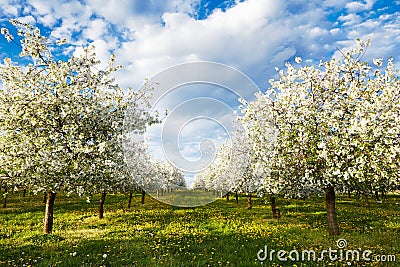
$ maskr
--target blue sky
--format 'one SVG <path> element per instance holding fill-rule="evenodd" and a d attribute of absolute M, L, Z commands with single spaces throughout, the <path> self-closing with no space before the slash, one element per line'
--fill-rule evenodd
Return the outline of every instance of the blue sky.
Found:
<path fill-rule="evenodd" d="M 248 75 L 262 88 L 266 88 L 268 79 L 275 75 L 274 66 L 282 67 L 285 61 L 292 61 L 295 56 L 318 61 L 322 58 L 326 58 L 337 52 L 337 48 L 345 49 L 353 45 L 356 38 L 369 39 L 373 42 L 366 59 L 374 57 L 397 57 L 400 45 L 400 1 L 372 0 L 353 1 L 337 0 L 313 1 L 289 0 L 206 1 L 192 0 L 154 0 L 150 1 L 136 0 L 118 0 L 54 1 L 36 0 L 29 1 L 0 0 L 0 23 L 2 27 L 7 26 L 9 18 L 17 18 L 35 24 L 54 39 L 66 37 L 71 44 L 63 53 L 78 53 L 82 44 L 95 43 L 99 57 L 106 60 L 111 52 L 115 53 L 118 60 L 128 69 L 119 76 L 121 85 L 138 87 L 144 79 L 172 65 L 195 60 L 210 60 L 230 65 L 239 69 Z M 12 50 L 4 39 L 0 39 L 1 58 L 18 50 L 15 46 Z"/>
<path fill-rule="evenodd" d="M 172 65 L 199 60 L 219 62 L 236 68 L 247 75 L 264 91 L 268 86 L 268 80 L 276 77 L 275 67 L 283 68 L 285 61 L 293 61 L 296 56 L 303 57 L 303 64 L 312 64 L 339 54 L 338 49 L 346 50 L 355 45 L 355 38 L 371 39 L 371 46 L 364 59 L 369 60 L 375 57 L 393 58 L 399 69 L 400 35 L 400 1 L 374 0 L 327 0 L 321 1 L 287 0 L 204 1 L 194 0 L 83 0 L 79 1 L 45 0 L 20 1 L 14 0 L 0 0 L 0 27 L 9 27 L 8 19 L 15 18 L 34 24 L 53 39 L 66 38 L 71 45 L 56 53 L 61 57 L 80 53 L 82 44 L 94 43 L 97 54 L 105 63 L 111 52 L 115 53 L 117 61 L 125 67 L 116 77 L 120 86 L 138 88 L 144 80 Z M 17 62 L 18 48 L 0 38 L 0 60 L 9 55 Z M 185 151 L 191 151 L 185 156 L 197 158 L 200 153 L 191 147 L 183 144 Z M 216 133 L 210 128 L 206 124 L 202 129 L 212 137 Z M 190 140 L 190 134 L 181 139 Z M 213 91 L 224 94 L 219 88 Z"/>

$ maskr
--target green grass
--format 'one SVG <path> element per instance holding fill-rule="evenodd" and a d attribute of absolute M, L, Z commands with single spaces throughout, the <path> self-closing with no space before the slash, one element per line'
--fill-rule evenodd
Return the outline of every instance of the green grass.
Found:
<path fill-rule="evenodd" d="M 313 198 L 306 200 L 289 200 L 278 198 L 277 204 L 282 216 L 280 220 L 272 219 L 269 204 L 266 199 L 254 198 L 253 210 L 247 210 L 245 197 L 241 196 L 239 206 L 232 198 L 228 203 L 224 198 L 205 206 L 193 208 L 183 208 L 168 206 L 147 196 L 145 205 L 140 204 L 140 194 L 135 195 L 131 209 L 126 210 L 127 196 L 121 195 L 107 195 L 105 209 L 105 219 L 97 219 L 97 201 L 99 196 L 95 196 L 89 204 L 83 199 L 61 195 L 56 196 L 53 235 L 42 235 L 42 225 L 44 206 L 40 196 L 28 196 L 24 198 L 15 194 L 9 200 L 8 207 L 0 210 L 0 266 L 350 266 L 344 261 L 301 262 L 279 261 L 275 256 L 273 261 L 266 260 L 263 264 L 257 259 L 257 252 L 267 245 L 269 249 L 290 251 L 294 250 L 313 249 L 319 252 L 330 247 L 336 248 L 336 239 L 341 238 L 347 239 L 349 249 L 369 249 L 375 254 L 395 254 L 398 262 L 384 263 L 352 262 L 352 266 L 400 266 L 400 212 L 399 197 L 391 195 L 382 205 L 372 202 L 369 209 L 365 208 L 362 201 L 339 196 L 337 202 L 338 218 L 341 230 L 340 237 L 328 237 L 326 226 L 326 215 L 323 198 Z"/>
<path fill-rule="evenodd" d="M 174 190 L 176 191 L 169 192 L 159 196 L 156 198 L 165 203 L 181 207 L 193 207 L 202 206 L 210 203 L 214 201 L 215 197 L 212 192 L 208 192 L 193 190 Z M 152 196 L 157 196 L 157 194 L 153 192 Z"/>

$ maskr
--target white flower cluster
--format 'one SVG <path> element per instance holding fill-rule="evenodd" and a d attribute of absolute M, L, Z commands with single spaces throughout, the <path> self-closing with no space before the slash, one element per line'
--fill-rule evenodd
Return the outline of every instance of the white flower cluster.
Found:
<path fill-rule="evenodd" d="M 274 181 L 279 183 L 286 193 L 311 192 L 331 186 L 344 190 L 354 190 L 368 194 L 375 190 L 389 190 L 399 187 L 400 169 L 399 165 L 400 137 L 400 84 L 397 72 L 391 58 L 384 69 L 375 69 L 368 64 L 359 60 L 368 47 L 369 42 L 358 41 L 358 48 L 345 53 L 342 61 L 333 58 L 329 61 L 321 62 L 319 67 L 307 66 L 296 68 L 290 64 L 286 64 L 287 69 L 279 71 L 279 79 L 270 81 L 271 87 L 266 93 L 257 95 L 256 101 L 247 105 L 243 121 L 247 127 L 256 158 L 269 172 Z M 383 66 L 383 58 L 372 60 L 377 67 Z M 296 58 L 296 63 L 301 63 L 301 58 Z M 272 138 L 271 129 L 277 134 Z"/>
<path fill-rule="evenodd" d="M 80 195 L 89 195 L 93 193 L 128 190 L 137 184 L 127 170 L 120 142 L 125 137 L 122 131 L 125 112 L 128 106 L 136 109 L 131 121 L 137 131 L 142 132 L 154 119 L 139 106 L 146 106 L 149 95 L 147 91 L 124 90 L 114 82 L 113 73 L 122 67 L 114 65 L 116 58 L 112 55 L 106 69 L 99 69 L 99 62 L 92 47 L 84 48 L 84 55 L 71 57 L 65 61 L 55 59 L 51 52 L 49 40 L 40 34 L 39 29 L 17 21 L 11 21 L 18 28 L 22 51 L 20 55 L 29 59 L 33 62 L 25 66 L 16 65 L 8 57 L 0 67 L 0 77 L 3 87 L 0 92 L 0 183 L 15 187 L 30 187 L 34 192 L 49 191 L 57 192 L 63 190 L 68 193 L 76 193 Z M 9 40 L 14 40 L 7 29 L 2 29 L 1 33 Z M 61 40 L 56 43 L 61 46 L 66 40 Z"/>
<path fill-rule="evenodd" d="M 254 102 L 243 102 L 243 116 L 241 120 L 247 132 L 234 137 L 227 143 L 220 147 L 216 161 L 207 170 L 196 177 L 195 186 L 221 191 L 257 192 L 273 194 L 282 193 L 288 196 L 304 196 L 313 193 L 319 193 L 331 186 L 341 190 L 349 190 L 369 194 L 376 190 L 387 191 L 400 186 L 400 81 L 391 58 L 387 61 L 387 65 L 383 69 L 383 59 L 373 59 L 376 70 L 366 62 L 360 61 L 361 56 L 365 54 L 369 43 L 358 40 L 358 47 L 343 54 L 342 61 L 334 58 L 325 62 L 321 61 L 319 66 L 301 66 L 297 68 L 286 62 L 286 70 L 279 70 L 279 79 L 270 81 L 271 86 L 265 94 L 258 93 Z M 298 57 L 294 60 L 299 64 L 303 61 Z"/>

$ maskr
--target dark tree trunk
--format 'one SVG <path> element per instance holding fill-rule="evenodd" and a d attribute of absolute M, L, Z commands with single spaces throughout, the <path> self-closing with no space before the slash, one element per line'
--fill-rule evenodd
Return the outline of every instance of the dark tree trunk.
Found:
<path fill-rule="evenodd" d="M 53 215 L 54 205 L 56 194 L 55 192 L 49 191 L 48 193 L 47 191 L 46 204 L 45 213 L 44 224 L 44 228 L 43 233 L 45 234 L 49 234 L 52 232 L 53 220 Z"/>
<path fill-rule="evenodd" d="M 132 197 L 133 195 L 132 190 L 129 195 L 128 204 L 128 209 L 130 209 L 132 200 Z"/>
<path fill-rule="evenodd" d="M 8 191 L 7 185 L 4 189 L 5 189 L 5 192 L 3 198 L 3 206 L 1 206 L 5 209 L 7 206 Z"/>
<path fill-rule="evenodd" d="M 375 191 L 375 197 L 376 201 L 380 201 L 379 194 L 379 192 L 377 191 Z"/>
<path fill-rule="evenodd" d="M 229 201 L 229 192 L 227 192 L 226 197 L 226 201 Z"/>
<path fill-rule="evenodd" d="M 252 194 L 250 193 L 248 193 L 248 200 L 247 207 L 248 209 L 252 209 Z"/>
<path fill-rule="evenodd" d="M 108 193 L 104 192 L 101 195 L 101 196 L 99 200 L 99 219 L 103 219 L 104 217 L 104 206 L 106 195 Z"/>
<path fill-rule="evenodd" d="M 366 194 L 364 195 L 365 199 L 365 204 L 366 208 L 369 208 L 370 206 L 369 202 L 369 198 L 368 194 Z"/>
<path fill-rule="evenodd" d="M 238 203 L 238 193 L 236 190 L 235 195 L 235 199 L 237 205 Z"/>
<path fill-rule="evenodd" d="M 349 190 L 347 192 L 348 194 L 348 198 L 351 198 L 351 191 Z"/>
<path fill-rule="evenodd" d="M 26 189 L 23 189 L 23 197 L 26 197 Z"/>
<path fill-rule="evenodd" d="M 334 188 L 335 187 L 331 186 L 326 189 L 326 201 L 327 217 L 328 225 L 329 235 L 338 235 L 339 233 L 339 229 L 338 225 L 337 218 L 335 203 L 335 193 Z"/>
<path fill-rule="evenodd" d="M 49 194 L 45 192 L 43 195 L 43 203 L 45 203 L 46 205 L 47 201 L 47 194 Z"/>
<path fill-rule="evenodd" d="M 270 196 L 271 205 L 271 209 L 273 214 L 274 215 L 276 211 L 276 200 L 274 196 Z"/>
<path fill-rule="evenodd" d="M 142 189 L 141 194 L 141 204 L 144 204 L 145 202 L 145 194 L 146 194 L 145 190 Z"/>
<path fill-rule="evenodd" d="M 273 218 L 280 218 L 280 210 L 276 208 L 276 198 L 274 196 L 270 196 L 271 205 L 272 215 L 273 213 Z"/>

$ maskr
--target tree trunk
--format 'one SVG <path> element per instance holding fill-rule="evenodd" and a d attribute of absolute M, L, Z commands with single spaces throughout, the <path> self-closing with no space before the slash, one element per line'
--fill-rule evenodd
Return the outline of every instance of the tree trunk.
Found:
<path fill-rule="evenodd" d="M 128 209 L 130 209 L 131 205 L 132 197 L 133 195 L 132 190 L 129 195 L 128 204 Z"/>
<path fill-rule="evenodd" d="M 45 203 L 46 205 L 47 201 L 47 194 L 49 194 L 45 192 L 43 195 L 43 203 Z"/>
<path fill-rule="evenodd" d="M 236 190 L 235 195 L 236 204 L 238 204 L 238 193 Z"/>
<path fill-rule="evenodd" d="M 3 208 L 5 209 L 7 206 L 8 190 L 7 185 L 4 189 L 5 189 L 5 192 L 3 198 Z"/>
<path fill-rule="evenodd" d="M 351 191 L 349 190 L 347 192 L 348 194 L 348 198 L 351 198 Z"/>
<path fill-rule="evenodd" d="M 379 192 L 377 191 L 375 191 L 375 197 L 376 201 L 380 201 L 379 194 Z"/>
<path fill-rule="evenodd" d="M 326 203 L 327 215 L 328 225 L 329 235 L 338 235 L 339 233 L 339 229 L 337 219 L 335 203 L 335 193 L 334 188 L 335 187 L 331 186 L 326 189 Z"/>
<path fill-rule="evenodd" d="M 248 209 L 252 209 L 252 194 L 250 193 L 248 193 L 248 203 L 247 207 Z"/>
<path fill-rule="evenodd" d="M 108 193 L 104 192 L 101 195 L 99 202 L 99 219 L 103 219 L 104 217 L 104 206 L 106 195 Z"/>
<path fill-rule="evenodd" d="M 145 202 L 145 193 L 146 195 L 145 190 L 142 189 L 141 194 L 141 204 L 144 204 Z"/>
<path fill-rule="evenodd" d="M 271 205 L 272 215 L 273 213 L 273 218 L 280 218 L 280 210 L 276 208 L 276 198 L 274 196 L 270 196 Z"/>
<path fill-rule="evenodd" d="M 275 197 L 271 195 L 270 198 L 271 204 L 271 208 L 273 215 L 275 215 L 276 209 L 276 201 Z"/>
<path fill-rule="evenodd" d="M 229 201 L 229 192 L 227 192 L 226 197 L 226 201 Z"/>
<path fill-rule="evenodd" d="M 49 234 L 52 232 L 53 220 L 53 215 L 54 205 L 56 194 L 55 192 L 50 191 L 48 192 L 47 192 L 45 213 L 44 224 L 44 228 L 43 233 L 45 234 Z"/>
<path fill-rule="evenodd" d="M 365 199 L 365 204 L 366 208 L 369 208 L 370 207 L 369 203 L 369 199 L 368 194 L 366 194 L 364 195 Z"/>
<path fill-rule="evenodd" d="M 23 197 L 26 197 L 26 189 L 23 189 Z"/>

